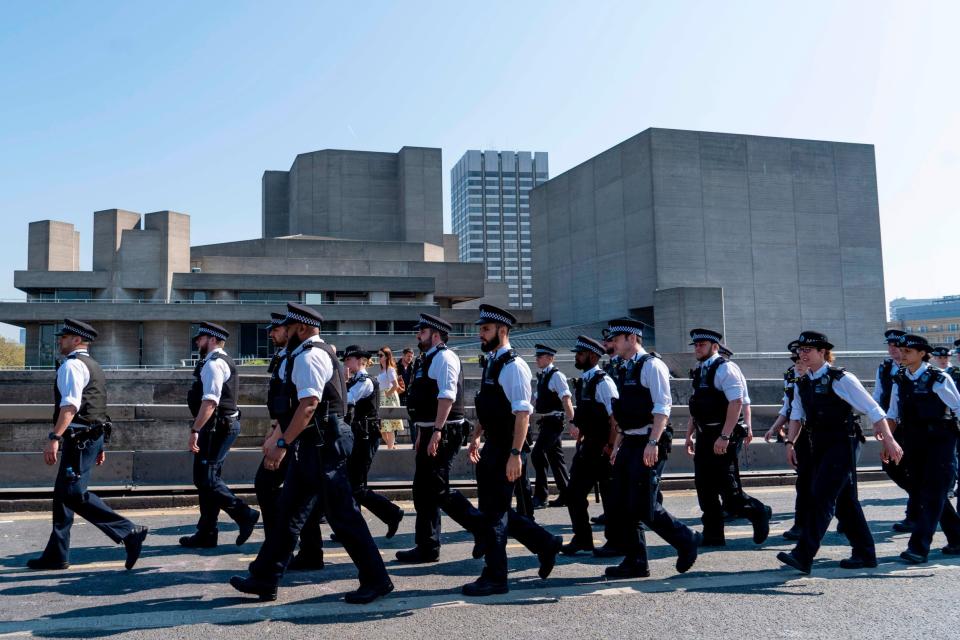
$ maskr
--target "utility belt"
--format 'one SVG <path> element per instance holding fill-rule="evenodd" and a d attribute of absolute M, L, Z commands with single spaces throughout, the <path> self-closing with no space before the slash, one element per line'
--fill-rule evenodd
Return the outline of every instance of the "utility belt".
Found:
<path fill-rule="evenodd" d="M 946 417 L 933 420 L 898 422 L 896 433 L 900 432 L 913 434 L 943 432 L 956 432 L 960 431 L 960 426 L 956 417 Z"/>
<path fill-rule="evenodd" d="M 624 442 L 635 442 L 639 445 L 646 446 L 646 442 L 649 440 L 652 427 L 648 426 L 641 429 L 626 429 L 622 435 Z M 674 433 L 672 425 L 668 424 L 658 440 L 659 455 L 662 457 L 669 454 L 672 450 L 672 444 Z"/>
<path fill-rule="evenodd" d="M 815 446 L 838 441 L 845 439 L 857 439 L 861 444 L 866 442 L 860 423 L 860 415 L 854 415 L 844 421 L 839 427 L 833 426 L 811 424 L 809 420 L 804 427 L 809 430 L 811 441 Z"/>
<path fill-rule="evenodd" d="M 555 411 L 550 413 L 542 414 L 538 419 L 537 424 L 539 428 L 548 427 L 555 427 L 559 426 L 562 430 L 565 416 L 564 411 Z"/>
<path fill-rule="evenodd" d="M 239 410 L 233 411 L 222 411 L 218 408 L 204 427 L 210 426 L 216 434 L 226 434 L 232 427 L 234 422 L 240 419 L 241 413 Z"/>
<path fill-rule="evenodd" d="M 70 441 L 76 449 L 83 450 L 92 442 L 98 441 L 102 436 L 105 443 L 109 442 L 112 432 L 113 426 L 108 417 L 107 421 L 97 422 L 91 425 L 70 424 L 64 433 L 64 437 L 65 441 Z"/>
<path fill-rule="evenodd" d="M 314 415 L 311 422 L 301 433 L 297 438 L 297 442 L 301 442 L 319 447 L 334 443 L 340 436 L 340 431 L 339 426 L 342 418 L 339 414 L 332 413 L 321 416 Z"/>
<path fill-rule="evenodd" d="M 702 425 L 697 421 L 697 429 L 698 435 L 702 435 L 706 437 L 718 437 L 722 431 L 723 427 L 723 423 L 713 423 Z M 744 439 L 747 433 L 745 424 L 741 419 L 735 426 L 730 436 L 730 441 L 739 441 Z"/>
<path fill-rule="evenodd" d="M 364 439 L 379 438 L 381 431 L 381 419 L 375 415 L 370 417 L 356 418 L 351 422 L 351 426 L 355 439 Z"/>
<path fill-rule="evenodd" d="M 441 432 L 441 439 L 442 443 L 447 444 L 455 442 L 459 442 L 461 446 L 466 445 L 469 440 L 469 436 L 472 430 L 472 425 L 467 419 L 460 419 L 459 420 L 447 421 L 444 425 Z M 431 434 L 426 437 L 431 437 L 435 426 L 435 422 L 414 422 L 413 425 L 419 429 L 428 431 Z"/>

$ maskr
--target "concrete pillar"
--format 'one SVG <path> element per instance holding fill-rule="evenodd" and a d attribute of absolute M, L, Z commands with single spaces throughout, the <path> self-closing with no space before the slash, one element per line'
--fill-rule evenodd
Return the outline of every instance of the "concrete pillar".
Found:
<path fill-rule="evenodd" d="M 144 229 L 160 232 L 161 239 L 159 272 L 161 276 L 160 298 L 169 301 L 172 284 L 172 273 L 190 273 L 190 219 L 188 215 L 169 211 L 161 211 L 145 214 L 144 219 Z"/>
<path fill-rule="evenodd" d="M 79 235 L 73 224 L 49 220 L 30 222 L 28 230 L 28 270 L 35 271 L 79 271 Z"/>

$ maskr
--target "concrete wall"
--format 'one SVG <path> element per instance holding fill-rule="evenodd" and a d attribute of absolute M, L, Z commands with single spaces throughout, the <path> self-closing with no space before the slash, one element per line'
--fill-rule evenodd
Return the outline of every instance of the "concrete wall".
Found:
<path fill-rule="evenodd" d="M 401 237 L 405 240 L 443 245 L 442 163 L 441 150 L 433 148 L 411 147 L 403 147 L 398 154 L 399 209 L 401 217 Z"/>
<path fill-rule="evenodd" d="M 739 351 L 779 351 L 805 327 L 826 332 L 840 349 L 873 348 L 885 325 L 884 297 L 874 147 L 866 145 L 660 129 L 650 129 L 547 182 L 533 193 L 534 284 L 536 320 L 550 320 L 556 326 L 600 320 L 652 305 L 655 290 L 690 287 L 722 287 L 728 345 Z"/>
<path fill-rule="evenodd" d="M 265 171 L 262 180 L 262 238 L 285 236 L 290 234 L 289 206 L 289 171 Z"/>
<path fill-rule="evenodd" d="M 724 305 L 723 290 L 716 287 L 681 287 L 656 290 L 654 300 L 656 336 L 656 347 L 659 353 L 680 353 L 691 350 L 689 332 L 696 328 L 708 328 L 724 333 Z"/>
<path fill-rule="evenodd" d="M 57 271 L 79 271 L 79 232 L 75 231 L 73 224 L 49 220 L 30 222 L 28 229 L 28 270 Z"/>

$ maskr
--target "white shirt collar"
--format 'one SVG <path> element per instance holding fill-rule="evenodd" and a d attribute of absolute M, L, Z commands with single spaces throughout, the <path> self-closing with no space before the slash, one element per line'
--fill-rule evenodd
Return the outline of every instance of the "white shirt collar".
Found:
<path fill-rule="evenodd" d="M 73 351 L 65 357 L 69 357 L 77 354 L 88 354 L 88 350 L 83 348 L 81 348 Z"/>
<path fill-rule="evenodd" d="M 642 345 L 638 345 L 639 350 L 631 359 L 633 362 L 638 361 L 642 357 L 647 354 L 647 353 Z"/>
<path fill-rule="evenodd" d="M 716 359 L 720 358 L 720 353 L 715 353 L 705 360 L 700 363 L 700 368 L 705 368 L 711 365 Z"/>
<path fill-rule="evenodd" d="M 311 342 L 316 343 L 324 343 L 324 342 L 319 335 L 314 335 L 309 337 L 302 342 L 295 349 L 292 354 L 293 356 L 299 355 L 303 351 L 306 344 Z"/>
<path fill-rule="evenodd" d="M 433 353 L 439 349 L 439 347 L 444 345 L 444 343 L 440 343 L 437 345 L 432 347 L 427 351 L 424 353 L 424 357 L 430 356 Z"/>
<path fill-rule="evenodd" d="M 554 363 L 550 363 L 540 371 L 543 373 L 547 373 L 548 372 L 555 367 Z"/>
<path fill-rule="evenodd" d="M 929 363 L 923 361 L 915 373 L 911 373 L 908 367 L 902 367 L 903 370 L 908 378 L 912 380 L 917 380 L 929 367 Z"/>
<path fill-rule="evenodd" d="M 595 366 L 588 370 L 583 373 L 582 378 L 583 380 L 587 380 L 593 377 L 597 372 L 601 371 L 599 365 L 595 365 Z"/>
<path fill-rule="evenodd" d="M 825 375 L 830 366 L 830 362 L 824 362 L 824 364 L 818 369 L 816 371 L 810 370 L 806 375 L 812 379 L 817 379 Z"/>

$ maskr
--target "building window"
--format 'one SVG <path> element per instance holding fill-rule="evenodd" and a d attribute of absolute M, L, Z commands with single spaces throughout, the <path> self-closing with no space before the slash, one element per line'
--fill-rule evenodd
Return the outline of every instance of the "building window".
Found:
<path fill-rule="evenodd" d="M 208 291 L 192 291 L 192 301 L 196 303 L 204 303 L 208 301 Z"/>
<path fill-rule="evenodd" d="M 242 303 L 285 303 L 289 301 L 300 302 L 300 292 L 288 291 L 239 291 L 236 298 Z"/>
<path fill-rule="evenodd" d="M 238 357 L 245 358 L 266 358 L 270 357 L 272 342 L 269 338 L 268 333 L 261 324 L 253 323 L 240 323 L 240 336 L 238 350 Z"/>
<path fill-rule="evenodd" d="M 39 327 L 39 332 L 37 362 L 38 366 L 55 366 L 59 350 L 58 340 L 56 334 L 61 328 L 61 322 L 54 324 L 41 324 Z"/>

